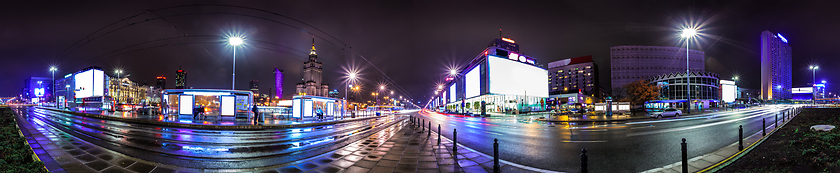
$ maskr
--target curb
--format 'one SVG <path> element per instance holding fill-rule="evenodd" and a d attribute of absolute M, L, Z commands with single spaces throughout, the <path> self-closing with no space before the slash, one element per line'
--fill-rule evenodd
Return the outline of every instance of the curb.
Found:
<path fill-rule="evenodd" d="M 766 140 L 776 132 L 787 124 L 801 112 L 801 110 L 799 110 L 788 120 L 773 129 L 768 135 L 764 136 L 757 141 L 753 143 L 747 147 L 743 150 L 736 153 L 726 159 L 706 168 L 703 169 L 697 172 L 699 173 L 712 172 L 716 172 L 724 168 L 747 154 L 756 147 L 762 143 Z"/>
<path fill-rule="evenodd" d="M 249 125 L 245 126 L 241 125 L 237 126 L 209 125 L 188 124 L 154 121 L 143 120 L 105 116 L 96 114 L 92 114 L 56 109 L 52 108 L 40 107 L 36 107 L 34 108 L 56 111 L 76 115 L 107 120 L 111 120 L 125 122 L 143 124 L 155 125 L 159 125 L 173 127 L 189 128 L 198 129 L 221 130 L 257 130 L 261 129 L 284 128 L 293 128 L 326 125 L 343 123 L 357 121 L 379 118 L 385 116 L 376 116 L 360 118 L 348 120 L 342 120 L 325 122 L 309 123 L 304 124 L 284 125 Z"/>

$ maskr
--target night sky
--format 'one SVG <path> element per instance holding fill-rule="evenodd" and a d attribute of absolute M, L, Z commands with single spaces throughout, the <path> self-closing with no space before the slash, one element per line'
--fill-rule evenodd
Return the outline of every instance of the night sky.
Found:
<path fill-rule="evenodd" d="M 448 66 L 464 66 L 502 32 L 505 37 L 509 35 L 520 45 L 522 53 L 536 58 L 540 64 L 573 57 L 592 55 L 599 67 L 601 87 L 609 87 L 609 47 L 624 45 L 684 46 L 678 32 L 684 22 L 691 21 L 702 24 L 700 44 L 691 44 L 691 48 L 706 51 L 706 70 L 720 74 L 722 79 L 728 79 L 734 74 L 741 75 L 740 86 L 759 89 L 759 35 L 764 30 L 781 33 L 788 39 L 793 51 L 793 86 L 807 86 L 812 80 L 808 64 L 820 65 L 816 80 L 828 80 L 828 92 L 836 92 L 840 69 L 834 67 L 840 62 L 838 9 L 840 1 L 719 1 L 549 1 L 545 2 L 495 1 L 367 1 L 361 2 L 339 1 L 160 1 L 126 2 L 119 1 L 81 2 L 58 1 L 54 2 L 10 1 L 0 7 L 0 75 L 0 96 L 13 96 L 19 93 L 24 84 L 24 79 L 33 76 L 50 77 L 49 65 L 58 65 L 57 78 L 90 66 L 99 66 L 111 74 L 119 67 L 134 81 L 154 85 L 156 76 L 167 76 L 166 88 L 174 88 L 174 73 L 180 67 L 189 72 L 187 85 L 197 88 L 213 88 L 230 89 L 232 49 L 223 42 L 226 35 L 237 34 L 245 36 L 246 45 L 236 51 L 236 89 L 247 89 L 250 80 L 259 80 L 263 93 L 273 86 L 273 67 L 285 70 L 284 96 L 290 98 L 302 76 L 302 63 L 306 61 L 313 35 L 319 57 L 324 64 L 324 80 L 334 89 L 341 88 L 346 68 L 361 69 L 366 97 L 377 84 L 387 81 L 373 66 L 377 67 L 409 93 L 395 92 L 424 101 L 428 100 L 436 83 L 444 77 Z M 366 57 L 373 65 L 369 64 L 358 55 Z"/>

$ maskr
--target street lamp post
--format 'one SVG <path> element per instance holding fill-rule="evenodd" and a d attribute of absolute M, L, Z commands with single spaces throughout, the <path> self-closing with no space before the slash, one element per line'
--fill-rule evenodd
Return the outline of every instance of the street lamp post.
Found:
<path fill-rule="evenodd" d="M 56 107 L 57 107 L 57 97 L 55 97 L 55 85 L 56 87 L 55 81 L 54 74 L 57 69 L 57 68 L 53 66 L 49 69 L 52 75 L 51 87 L 51 91 L 50 96 L 53 97 L 53 100 Z"/>
<path fill-rule="evenodd" d="M 121 89 L 122 85 L 121 84 L 120 74 L 122 73 L 122 70 L 116 70 L 115 72 L 117 75 L 117 101 L 115 101 L 119 104 L 120 103 Z"/>
<path fill-rule="evenodd" d="M 690 114 L 691 110 L 691 105 L 692 107 L 690 96 L 690 78 L 689 53 L 689 40 L 697 34 L 697 30 L 690 28 L 684 28 L 681 37 L 685 38 L 686 46 L 686 89 L 687 93 L 686 97 L 687 101 L 687 105 L 686 114 Z"/>
<path fill-rule="evenodd" d="M 235 61 L 236 49 L 239 45 L 243 44 L 243 40 L 241 38 L 237 37 L 230 37 L 229 40 L 229 44 L 233 46 L 233 62 L 232 81 L 232 85 L 231 90 L 235 90 Z"/>

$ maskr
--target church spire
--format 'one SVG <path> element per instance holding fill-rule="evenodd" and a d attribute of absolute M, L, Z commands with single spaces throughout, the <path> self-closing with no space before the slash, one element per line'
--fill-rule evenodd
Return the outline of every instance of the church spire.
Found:
<path fill-rule="evenodd" d="M 310 55 L 317 55 L 316 52 L 315 45 L 314 40 L 315 42 L 314 36 L 312 36 L 312 47 L 310 53 Z"/>

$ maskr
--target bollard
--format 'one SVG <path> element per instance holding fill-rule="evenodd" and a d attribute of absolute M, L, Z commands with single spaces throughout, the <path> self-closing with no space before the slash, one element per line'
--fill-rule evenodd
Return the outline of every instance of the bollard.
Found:
<path fill-rule="evenodd" d="M 742 151 L 743 149 L 743 130 L 742 125 L 739 125 L 739 151 Z"/>
<path fill-rule="evenodd" d="M 779 127 L 778 122 L 778 114 L 775 114 L 774 118 L 775 116 L 775 123 L 774 121 L 775 127 L 773 128 L 778 128 Z"/>
<path fill-rule="evenodd" d="M 454 129 L 453 132 L 453 158 L 456 158 L 457 161 L 457 129 Z"/>
<path fill-rule="evenodd" d="M 762 129 L 762 133 L 763 135 L 761 136 L 766 136 L 766 132 L 765 129 L 766 127 L 765 118 L 762 118 L 762 126 L 763 124 Z"/>
<path fill-rule="evenodd" d="M 493 154 L 494 161 L 493 172 L 495 173 L 499 173 L 501 172 L 500 167 L 499 159 L 498 148 L 499 148 L 498 139 L 496 138 L 495 137 L 493 146 L 494 150 L 494 156 Z"/>
<path fill-rule="evenodd" d="M 431 122 L 429 122 L 428 125 L 428 132 L 427 136 L 430 136 L 431 134 Z"/>
<path fill-rule="evenodd" d="M 687 146 L 685 138 L 682 138 L 681 148 L 682 154 L 682 172 L 687 173 L 688 171 L 688 167 L 687 150 Z"/>
<path fill-rule="evenodd" d="M 437 134 L 438 132 L 438 142 L 437 140 L 439 146 L 441 142 L 441 127 L 439 123 Z"/>
<path fill-rule="evenodd" d="M 584 173 L 588 173 L 588 155 L 586 154 L 587 150 L 584 148 L 583 150 L 582 148 L 581 161 L 581 168 L 580 166 L 581 171 L 579 172 Z"/>
<path fill-rule="evenodd" d="M 422 132 L 423 126 L 424 123 L 425 125 L 425 119 L 420 120 L 422 121 L 420 125 L 419 123 L 419 127 L 421 128 L 421 132 Z"/>

